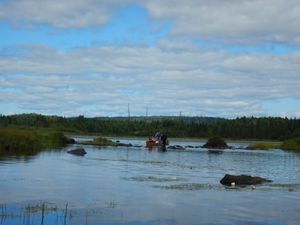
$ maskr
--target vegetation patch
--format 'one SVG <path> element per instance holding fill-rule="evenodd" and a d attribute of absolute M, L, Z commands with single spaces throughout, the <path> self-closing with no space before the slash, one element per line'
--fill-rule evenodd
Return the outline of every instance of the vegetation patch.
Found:
<path fill-rule="evenodd" d="M 24 209 L 25 213 L 31 213 L 48 212 L 54 212 L 58 211 L 58 208 L 54 206 L 50 206 L 44 203 L 40 204 L 30 205 L 30 204 L 26 206 L 25 207 Z"/>
<path fill-rule="evenodd" d="M 203 146 L 203 148 L 210 148 L 223 149 L 228 148 L 228 146 L 224 140 L 221 138 L 216 136 L 214 137 L 209 138 L 207 142 Z"/>
<path fill-rule="evenodd" d="M 300 152 L 300 137 L 296 138 L 294 138 L 286 140 L 282 143 L 281 148 L 285 150 L 288 150 Z"/>
<path fill-rule="evenodd" d="M 99 146 L 115 146 L 119 145 L 115 142 L 106 138 L 100 137 L 95 138 L 93 141 L 90 141 L 82 142 L 82 144 L 96 145 Z"/>
<path fill-rule="evenodd" d="M 43 146 L 43 144 L 41 141 L 42 136 L 34 132 L 24 130 L 20 130 L 11 128 L 3 128 L 1 129 L 0 130 L 0 155 L 17 155 L 26 153 L 29 154 L 34 154 L 40 150 Z"/>
<path fill-rule="evenodd" d="M 43 133 L 39 133 L 38 131 L 34 131 L 25 129 L 17 128 L 0 128 L 0 155 L 32 155 L 36 154 L 44 148 L 62 147 L 71 142 L 68 138 L 63 135 L 64 134 L 59 132 Z"/>
<path fill-rule="evenodd" d="M 253 143 L 248 146 L 247 149 L 260 150 L 265 150 L 276 149 L 280 149 L 281 147 L 279 143 L 263 142 L 255 142 L 257 143 Z"/>

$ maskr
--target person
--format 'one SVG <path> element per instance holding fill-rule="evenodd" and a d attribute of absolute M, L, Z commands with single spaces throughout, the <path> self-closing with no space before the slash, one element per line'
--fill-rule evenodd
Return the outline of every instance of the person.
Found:
<path fill-rule="evenodd" d="M 164 144 L 164 147 L 167 143 L 167 135 L 163 134 L 161 136 L 161 140 L 163 146 Z"/>
<path fill-rule="evenodd" d="M 161 132 L 157 132 L 155 135 L 155 140 L 158 142 L 160 142 L 161 138 L 161 134 L 162 136 Z"/>

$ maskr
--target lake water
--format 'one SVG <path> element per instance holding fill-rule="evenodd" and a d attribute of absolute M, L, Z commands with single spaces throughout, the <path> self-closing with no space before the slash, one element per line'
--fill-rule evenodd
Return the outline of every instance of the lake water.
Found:
<path fill-rule="evenodd" d="M 162 152 L 155 150 L 150 151 L 144 147 L 107 147 L 85 146 L 87 154 L 83 157 L 67 154 L 66 151 L 75 147 L 76 145 L 60 150 L 45 151 L 33 157 L 10 158 L 0 158 L 0 225 L 21 224 L 52 224 L 65 224 L 72 225 L 89 224 L 152 225 L 156 224 L 189 225 L 199 224 L 274 225 L 298 225 L 300 220 L 300 154 L 285 152 L 279 150 L 267 151 L 250 151 L 238 149 L 212 153 L 200 148 L 188 148 L 187 150 Z M 273 182 L 252 188 L 227 188 L 218 183 L 226 173 L 238 175 L 246 174 L 264 177 L 273 180 Z M 204 141 L 173 139 L 171 144 L 190 145 L 195 146 L 202 145 Z M 132 143 L 137 146 L 144 145 L 144 139 L 124 139 L 117 139 L 124 143 Z M 247 146 L 247 142 L 231 142 L 236 148 Z M 78 139 L 89 139 L 89 137 L 75 137 Z"/>

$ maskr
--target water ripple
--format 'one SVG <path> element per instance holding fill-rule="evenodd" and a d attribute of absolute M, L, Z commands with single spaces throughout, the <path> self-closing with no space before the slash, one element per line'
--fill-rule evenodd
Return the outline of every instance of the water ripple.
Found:
<path fill-rule="evenodd" d="M 121 179 L 130 181 L 147 182 L 147 181 L 152 182 L 169 182 L 182 181 L 187 180 L 183 178 L 173 177 L 167 177 L 169 178 L 163 177 L 147 176 L 137 176 L 135 177 L 122 177 Z"/>

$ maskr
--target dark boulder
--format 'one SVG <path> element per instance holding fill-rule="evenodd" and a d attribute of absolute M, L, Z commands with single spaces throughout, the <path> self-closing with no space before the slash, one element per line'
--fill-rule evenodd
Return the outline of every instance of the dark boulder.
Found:
<path fill-rule="evenodd" d="M 220 183 L 226 186 L 230 186 L 234 185 L 239 186 L 250 185 L 254 185 L 261 184 L 267 182 L 271 182 L 273 181 L 264 178 L 258 177 L 254 177 L 247 175 L 236 175 L 238 176 L 226 174 L 220 181 Z"/>
<path fill-rule="evenodd" d="M 67 140 L 67 144 L 75 144 L 76 143 L 75 139 L 71 138 Z"/>
<path fill-rule="evenodd" d="M 68 151 L 67 152 L 67 153 L 79 156 L 84 156 L 87 152 L 82 148 L 78 148 Z"/>

